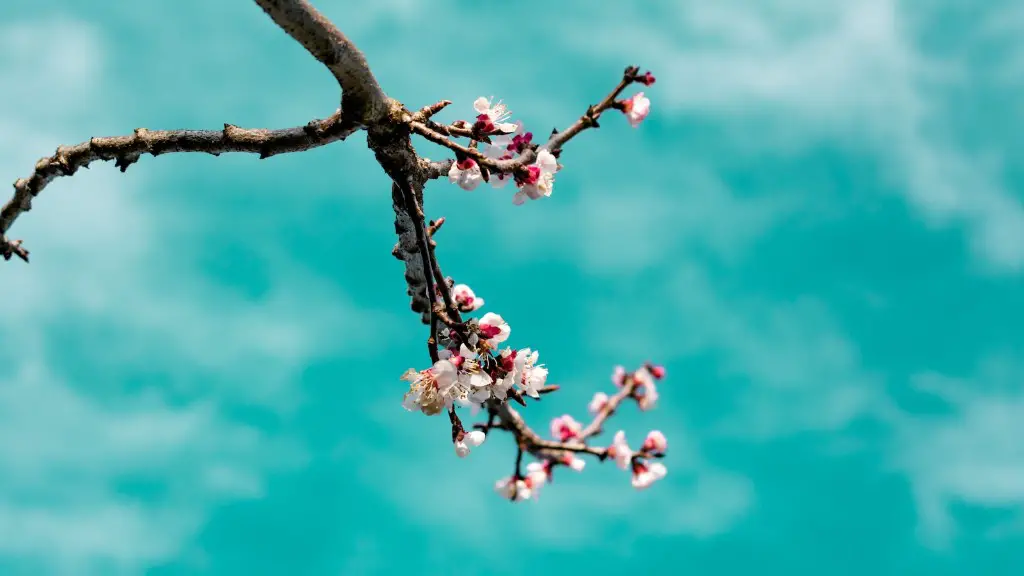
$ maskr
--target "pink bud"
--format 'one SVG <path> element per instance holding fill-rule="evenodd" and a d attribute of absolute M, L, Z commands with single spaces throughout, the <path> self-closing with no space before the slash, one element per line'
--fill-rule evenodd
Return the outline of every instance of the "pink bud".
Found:
<path fill-rule="evenodd" d="M 641 449 L 644 451 L 656 453 L 664 453 L 667 449 L 667 440 L 663 433 L 657 430 L 652 430 L 646 437 Z"/>
<path fill-rule="evenodd" d="M 615 367 L 611 378 L 614 385 L 621 388 L 624 384 L 626 376 L 626 369 L 620 365 Z"/>

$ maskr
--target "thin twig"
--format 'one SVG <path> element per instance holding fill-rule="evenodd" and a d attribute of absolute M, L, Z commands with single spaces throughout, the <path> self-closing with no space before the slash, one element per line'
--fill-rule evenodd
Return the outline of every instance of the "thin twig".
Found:
<path fill-rule="evenodd" d="M 493 414 L 497 416 L 501 424 L 501 428 L 511 431 L 527 452 L 540 459 L 562 460 L 566 453 L 585 453 L 603 459 L 607 457 L 607 448 L 586 445 L 586 440 L 601 433 L 604 423 L 617 409 L 624 400 L 634 398 L 640 382 L 630 373 L 625 379 L 621 388 L 616 394 L 612 395 L 602 408 L 574 439 L 564 442 L 545 439 L 528 425 L 520 414 L 506 402 L 493 407 Z M 640 455 L 647 457 L 646 453 Z"/>
<path fill-rule="evenodd" d="M 448 100 L 442 100 L 433 104 L 425 106 L 412 115 L 412 119 L 419 122 L 429 122 L 431 117 L 438 113 L 446 107 L 452 104 L 452 101 Z"/>

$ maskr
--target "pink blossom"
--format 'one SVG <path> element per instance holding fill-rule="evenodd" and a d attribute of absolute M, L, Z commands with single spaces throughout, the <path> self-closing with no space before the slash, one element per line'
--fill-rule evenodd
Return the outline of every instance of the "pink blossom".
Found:
<path fill-rule="evenodd" d="M 592 415 L 597 415 L 606 406 L 609 401 L 609 396 L 603 392 L 596 392 L 588 405 L 588 412 Z"/>
<path fill-rule="evenodd" d="M 527 478 L 530 479 L 530 484 L 535 493 L 541 486 L 550 481 L 552 464 L 551 460 L 545 460 L 542 462 L 532 462 L 527 465 Z"/>
<path fill-rule="evenodd" d="M 624 367 L 620 365 L 614 366 L 614 368 L 611 380 L 616 387 L 622 387 L 625 383 L 627 373 Z"/>
<path fill-rule="evenodd" d="M 450 361 L 445 359 L 439 359 L 431 368 L 418 372 L 412 369 L 403 374 L 402 379 L 410 382 L 410 390 L 405 394 L 402 406 L 411 411 L 420 411 L 428 415 L 438 414 L 445 407 L 451 405 L 453 388 L 456 388 L 458 373 L 456 366 Z"/>
<path fill-rule="evenodd" d="M 561 442 L 565 442 L 578 436 L 582 430 L 582 425 L 569 415 L 568 414 L 552 419 L 550 426 L 551 436 Z"/>
<path fill-rule="evenodd" d="M 658 365 L 648 364 L 647 367 L 650 373 L 655 380 L 660 380 L 664 378 L 666 373 L 664 366 Z"/>
<path fill-rule="evenodd" d="M 480 167 L 474 159 L 470 158 L 465 158 L 464 160 L 453 163 L 449 171 L 449 179 L 451 183 L 455 183 L 461 188 L 468 191 L 472 191 L 479 185 L 482 180 L 482 175 Z"/>
<path fill-rule="evenodd" d="M 497 481 L 495 485 L 495 489 L 499 494 L 508 499 L 514 501 L 518 501 L 530 499 L 533 493 L 534 480 L 529 477 L 521 478 L 514 476 L 510 476 Z"/>
<path fill-rule="evenodd" d="M 586 461 L 579 457 L 568 454 L 563 457 L 561 461 L 562 463 L 575 471 L 580 472 L 585 468 Z"/>
<path fill-rule="evenodd" d="M 618 467 L 623 470 L 627 469 L 632 458 L 633 452 L 626 440 L 624 431 L 620 430 L 614 435 L 612 445 L 607 448 L 607 455 L 613 459 Z"/>
<path fill-rule="evenodd" d="M 553 191 L 554 175 L 558 168 L 557 160 L 551 152 L 542 147 L 538 149 L 536 162 L 527 167 L 527 175 L 523 177 L 517 176 L 517 183 L 520 187 L 519 191 L 513 196 L 513 204 L 522 205 L 527 199 L 536 200 L 542 197 L 549 197 Z"/>
<path fill-rule="evenodd" d="M 504 122 L 511 116 L 511 112 L 500 100 L 496 103 L 492 104 L 493 98 L 480 97 L 474 103 L 474 108 L 478 113 L 477 119 L 473 127 L 481 133 L 488 134 L 496 132 L 510 133 L 516 129 L 516 124 Z"/>
<path fill-rule="evenodd" d="M 531 131 L 526 133 L 513 135 L 511 142 L 507 146 L 507 150 L 521 155 L 526 149 L 530 147 L 533 135 Z"/>
<path fill-rule="evenodd" d="M 488 311 L 479 321 L 479 330 L 482 337 L 493 347 L 509 338 L 510 332 L 510 327 L 500 315 Z"/>
<path fill-rule="evenodd" d="M 507 150 L 504 146 L 491 145 L 484 149 L 484 153 L 487 157 L 497 161 L 513 160 L 516 156 Z M 490 174 L 490 183 L 494 189 L 499 189 L 505 186 L 510 181 L 514 179 L 511 173 L 498 172 Z"/>
<path fill-rule="evenodd" d="M 456 284 L 452 290 L 452 296 L 460 311 L 465 312 L 471 312 L 481 308 L 484 304 L 484 299 L 477 297 L 471 288 L 465 284 Z"/>
<path fill-rule="evenodd" d="M 514 372 L 516 369 L 516 363 L 518 356 L 518 351 L 510 348 L 511 347 L 507 347 L 501 351 L 499 355 L 499 359 L 502 369 L 507 372 Z"/>
<path fill-rule="evenodd" d="M 536 363 L 539 356 L 539 351 L 533 351 L 529 348 L 525 348 L 518 351 L 515 355 L 514 367 L 517 378 L 515 383 L 520 391 L 534 398 L 540 397 L 539 390 L 545 385 L 548 374 L 548 369 L 542 365 Z"/>
<path fill-rule="evenodd" d="M 646 118 L 650 110 L 650 100 L 645 97 L 643 92 L 639 92 L 629 99 L 620 101 L 622 110 L 630 124 L 635 128 Z"/>
<path fill-rule="evenodd" d="M 523 137 L 523 124 L 520 120 L 510 124 L 513 128 L 512 132 L 505 131 L 505 133 L 492 135 L 490 138 L 491 142 L 487 146 L 488 149 L 497 149 L 504 153 L 512 154 L 517 153 L 516 147 L 514 143 Z"/>
<path fill-rule="evenodd" d="M 642 490 L 647 488 L 656 481 L 664 478 L 667 472 L 667 468 L 661 462 L 645 463 L 638 460 L 633 463 L 632 482 L 632 486 L 638 490 Z"/>
<path fill-rule="evenodd" d="M 665 453 L 667 449 L 667 440 L 663 433 L 657 430 L 651 430 L 648 434 L 641 448 L 642 451 L 660 454 Z"/>
<path fill-rule="evenodd" d="M 633 377 L 637 383 L 636 392 L 638 404 L 639 408 L 643 411 L 652 410 L 656 405 L 659 397 L 653 376 L 648 372 L 646 368 L 641 368 L 634 373 Z"/>

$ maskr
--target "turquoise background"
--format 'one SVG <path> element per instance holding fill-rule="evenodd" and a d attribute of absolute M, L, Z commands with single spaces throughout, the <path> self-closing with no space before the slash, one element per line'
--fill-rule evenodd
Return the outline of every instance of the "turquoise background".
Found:
<path fill-rule="evenodd" d="M 512 324 L 511 345 L 538 349 L 563 391 L 524 411 L 538 429 L 566 411 L 581 419 L 592 392 L 609 389 L 612 367 L 656 360 L 669 370 L 658 409 L 641 415 L 631 407 L 614 421 L 636 443 L 653 427 L 669 438 L 668 477 L 644 493 L 632 490 L 625 472 L 592 462 L 579 476 L 563 470 L 537 501 L 512 505 L 493 494 L 493 481 L 512 472 L 513 444 L 497 434 L 464 461 L 454 457 L 445 421 L 402 411 L 403 370 L 426 367 L 425 330 L 408 310 L 401 265 L 389 255 L 395 240 L 389 187 L 361 136 L 307 153 L 260 160 L 249 156 L 144 158 L 124 175 L 104 164 L 52 184 L 11 230 L 32 252 L 33 264 L 4 263 L 0 276 L 0 574 L 619 574 L 997 575 L 1024 571 L 1024 291 L 1024 150 L 1021 146 L 1024 10 L 1015 2 L 901 1 L 521 2 L 317 0 L 317 5 L 362 47 L 386 91 L 413 109 L 446 97 L 456 102 L 440 118 L 470 118 L 474 97 L 497 95 L 538 135 L 565 126 L 612 87 L 627 63 L 655 72 L 651 115 L 638 130 L 613 114 L 566 149 L 553 197 L 515 208 L 510 190 L 465 192 L 441 180 L 427 188 L 427 214 L 447 217 L 438 252 L 447 273 L 471 286 Z M 287 127 L 332 113 L 339 101 L 334 79 L 250 2 L 13 0 L 0 5 L 0 175 L 13 181 L 58 145 L 146 128 Z M 423 143 L 421 153 L 440 159 L 445 153 Z"/>

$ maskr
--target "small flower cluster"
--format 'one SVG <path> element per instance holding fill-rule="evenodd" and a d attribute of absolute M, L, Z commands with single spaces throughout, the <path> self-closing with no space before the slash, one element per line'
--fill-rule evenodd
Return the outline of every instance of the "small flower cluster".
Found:
<path fill-rule="evenodd" d="M 616 387 L 621 388 L 626 384 L 627 378 L 631 378 L 634 386 L 633 396 L 637 399 L 639 408 L 643 411 L 654 409 L 659 398 L 655 381 L 664 378 L 664 367 L 649 364 L 630 374 L 621 366 L 616 366 L 613 371 L 612 382 Z M 588 407 L 591 413 L 595 414 L 602 409 L 608 398 L 607 394 L 598 391 L 593 397 Z"/>
<path fill-rule="evenodd" d="M 471 126 L 472 133 L 486 140 L 486 146 L 483 153 L 486 158 L 497 161 L 514 160 L 528 150 L 536 151 L 536 160 L 523 170 L 512 173 L 498 173 L 485 177 L 484 171 L 475 159 L 464 154 L 458 154 L 449 171 L 449 181 L 468 191 L 475 190 L 486 178 L 494 188 L 502 188 L 513 179 L 518 190 L 513 197 L 513 204 L 522 205 L 527 199 L 534 200 L 551 196 L 555 180 L 555 174 L 561 167 L 557 160 L 558 152 L 532 143 L 533 132 L 524 132 L 522 122 L 509 122 L 512 113 L 502 101 L 494 103 L 493 98 L 480 97 L 473 103 L 477 115 L 476 120 Z M 611 102 L 609 106 L 621 111 L 626 117 L 631 126 L 638 127 L 650 112 L 650 101 L 642 91 L 630 98 Z M 631 81 L 649 86 L 655 83 L 655 78 L 649 71 L 642 75 L 636 75 Z M 461 120 L 457 125 L 463 127 L 469 124 Z"/>
<path fill-rule="evenodd" d="M 538 398 L 540 389 L 546 385 L 548 369 L 538 362 L 539 352 L 529 348 L 515 349 L 507 346 L 499 350 L 500 345 L 510 337 L 511 328 L 500 315 L 490 312 L 477 319 L 469 319 L 464 333 L 446 327 L 439 331 L 438 340 L 443 347 L 438 352 L 438 360 L 429 368 L 422 370 L 409 369 L 401 378 L 410 382 L 410 390 L 404 395 L 403 406 L 408 410 L 421 412 L 427 415 L 435 415 L 458 406 L 468 406 L 478 410 L 489 400 L 504 401 L 513 395 Z M 462 284 L 453 287 L 453 298 L 461 311 L 476 311 L 485 301 L 477 297 L 469 286 Z M 464 448 L 459 445 L 461 438 L 455 440 L 457 453 L 463 456 L 473 447 L 483 442 L 483 438 L 476 440 L 475 431 L 468 433 Z"/>
<path fill-rule="evenodd" d="M 648 458 L 654 457 L 658 458 L 663 457 L 667 449 L 667 441 L 663 433 L 657 430 L 650 431 L 644 441 L 639 451 L 634 452 L 629 446 L 626 440 L 624 431 L 620 430 L 614 435 L 612 445 L 607 448 L 607 456 L 612 458 L 618 467 L 623 470 L 632 469 L 632 486 L 637 489 L 644 489 L 665 476 L 667 472 L 665 465 L 659 462 L 649 462 Z"/>
<path fill-rule="evenodd" d="M 516 474 L 498 480 L 495 484 L 495 491 L 500 495 L 512 501 L 519 501 L 532 499 L 536 500 L 541 488 L 546 484 L 551 482 L 553 469 L 558 464 L 566 466 L 579 473 L 584 469 L 586 462 L 580 458 L 569 455 L 558 461 L 550 459 L 532 462 L 527 465 L 525 474 Z"/>
<path fill-rule="evenodd" d="M 523 131 L 523 124 L 519 121 L 513 123 L 505 122 L 511 113 L 503 103 L 492 104 L 492 99 L 481 97 L 474 102 L 474 107 L 479 114 L 472 128 L 475 133 L 486 136 L 489 141 L 482 152 L 486 157 L 498 161 L 513 160 L 528 149 L 536 149 L 536 161 L 525 168 L 525 172 L 516 174 L 498 173 L 489 178 L 491 185 L 496 189 L 504 187 L 510 180 L 514 180 L 518 190 L 513 198 L 513 203 L 519 205 L 530 199 L 534 200 L 551 195 L 554 183 L 554 175 L 560 167 L 554 154 L 543 146 L 538 147 L 532 143 L 533 133 Z M 483 171 L 477 161 L 468 156 L 457 159 L 449 171 L 449 181 L 468 191 L 475 190 L 484 179 Z"/>
<path fill-rule="evenodd" d="M 547 458 L 527 465 L 526 474 L 517 473 L 498 481 L 494 487 L 500 495 L 513 501 L 536 499 L 541 487 L 551 482 L 553 469 L 560 464 L 579 472 L 584 469 L 585 461 L 578 457 L 574 451 L 585 451 L 587 436 L 600 428 L 599 424 L 608 418 L 622 400 L 628 398 L 635 399 L 643 411 L 653 407 L 657 396 L 655 381 L 664 378 L 665 372 L 664 367 L 648 364 L 630 374 L 621 367 L 616 367 L 611 380 L 620 390 L 613 396 L 598 391 L 587 408 L 597 423 L 586 427 L 568 414 L 556 417 L 550 421 L 550 437 L 567 448 L 558 459 Z M 663 463 L 651 460 L 663 458 L 667 450 L 667 439 L 661 431 L 651 430 L 638 450 L 633 450 L 628 444 L 624 431 L 620 430 L 614 436 L 611 444 L 604 449 L 588 450 L 592 454 L 597 453 L 602 459 L 609 458 L 622 470 L 631 470 L 633 488 L 644 490 L 667 475 L 667 469 Z"/>

